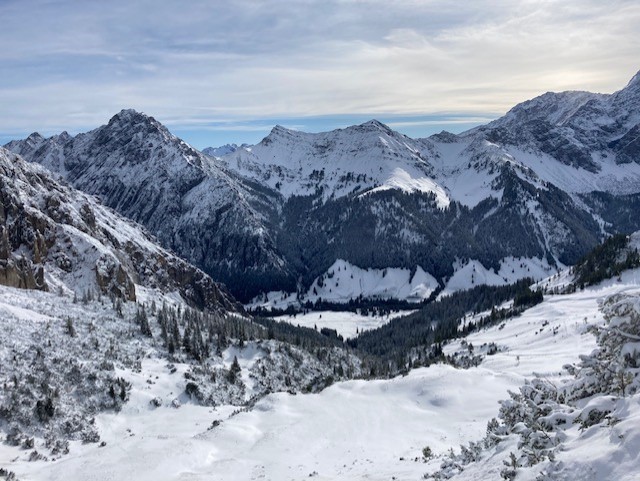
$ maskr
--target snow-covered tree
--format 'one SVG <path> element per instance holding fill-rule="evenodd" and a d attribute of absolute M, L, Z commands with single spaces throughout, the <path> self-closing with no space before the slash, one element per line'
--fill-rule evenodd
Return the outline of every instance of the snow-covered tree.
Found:
<path fill-rule="evenodd" d="M 581 365 L 576 373 L 577 380 L 572 392 L 572 398 L 583 398 L 599 393 L 624 396 L 637 392 L 640 385 L 640 330 L 640 298 L 636 296 L 618 295 L 610 298 L 605 302 L 602 308 L 606 323 L 603 327 L 594 327 L 595 332 L 598 337 L 598 349 L 588 356 L 582 356 Z"/>

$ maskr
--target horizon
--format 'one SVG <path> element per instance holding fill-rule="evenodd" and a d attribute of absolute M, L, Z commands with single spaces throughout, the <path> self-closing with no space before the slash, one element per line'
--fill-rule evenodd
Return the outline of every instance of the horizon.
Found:
<path fill-rule="evenodd" d="M 322 133 L 357 125 L 373 120 L 377 120 L 398 132 L 412 138 L 425 138 L 437 133 L 445 131 L 457 134 L 492 121 L 500 116 L 497 115 L 491 118 L 480 118 L 476 116 L 453 115 L 393 116 L 376 117 L 372 115 L 329 116 L 302 118 L 281 118 L 243 122 L 241 126 L 227 126 L 223 123 L 193 128 L 178 125 L 174 127 L 165 123 L 151 112 L 141 112 L 160 121 L 174 135 L 200 151 L 208 147 L 219 147 L 227 144 L 248 145 L 255 145 L 268 135 L 275 126 L 279 125 L 288 129 L 308 133 Z M 100 124 L 84 130 L 72 131 L 65 129 L 57 131 L 46 131 L 34 130 L 14 136 L 0 134 L 0 146 L 15 140 L 23 140 L 35 132 L 47 138 L 65 131 L 73 136 L 93 130 L 107 124 L 116 112 Z"/>
<path fill-rule="evenodd" d="M 187 9 L 168 3 L 143 0 L 134 3 L 117 0 L 106 5 L 68 0 L 5 0 L 0 7 L 5 26 L 0 32 L 4 72 L 0 79 L 0 142 L 23 138 L 35 131 L 49 137 L 65 130 L 75 135 L 98 127 L 123 108 L 132 108 L 157 118 L 173 133 L 198 149 L 230 143 L 257 143 L 277 124 L 307 132 L 327 131 L 376 119 L 411 137 L 426 137 L 443 129 L 457 133 L 498 118 L 515 105 L 548 91 L 581 90 L 610 93 L 621 89 L 637 71 L 637 52 L 640 48 L 640 5 L 632 0 L 616 0 L 605 5 L 595 0 L 531 1 L 482 0 L 462 7 L 441 0 L 390 2 L 379 0 L 336 0 L 295 3 L 275 1 L 241 0 L 232 4 L 194 0 Z"/>

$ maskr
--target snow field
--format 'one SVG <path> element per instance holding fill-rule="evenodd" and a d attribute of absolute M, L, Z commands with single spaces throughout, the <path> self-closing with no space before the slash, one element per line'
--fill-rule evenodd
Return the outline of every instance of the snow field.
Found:
<path fill-rule="evenodd" d="M 346 303 L 361 296 L 365 298 L 396 299 L 406 300 L 412 302 L 419 302 L 429 297 L 438 285 L 437 280 L 418 265 L 412 277 L 411 270 L 402 268 L 370 269 L 364 269 L 338 258 L 326 272 L 315 280 L 300 301 L 295 293 L 271 292 L 257 297 L 246 306 L 252 308 L 258 307 L 279 309 L 291 306 L 297 306 L 308 301 L 313 303 L 320 300 L 336 303 Z"/>
<path fill-rule="evenodd" d="M 367 298 L 395 299 L 418 303 L 428 298 L 438 286 L 436 279 L 418 265 L 412 277 L 409 269 L 396 268 L 378 269 L 363 269 L 343 260 L 337 260 L 324 274 L 315 280 L 300 300 L 295 293 L 271 292 L 257 297 L 245 306 L 249 308 L 284 309 L 290 306 L 299 307 L 301 303 L 309 301 L 313 303 L 320 300 L 336 303 L 346 303 L 361 296 Z M 440 297 L 483 284 L 492 285 L 507 285 L 525 277 L 530 277 L 537 280 L 547 278 L 556 271 L 544 260 L 533 258 L 520 258 L 508 257 L 503 259 L 497 272 L 486 268 L 478 261 L 472 259 L 465 263 L 457 261 L 454 265 L 454 273 L 440 293 Z M 327 327 L 335 329 L 345 337 L 354 337 L 356 330 L 371 329 L 382 325 L 391 319 L 387 316 L 378 318 L 355 315 L 332 313 L 328 318 L 324 312 L 313 312 L 292 318 L 288 316 L 281 316 L 276 319 L 308 327 Z"/>
<path fill-rule="evenodd" d="M 447 282 L 439 297 L 445 296 L 460 290 L 470 289 L 479 285 L 486 285 L 499 286 L 511 284 L 526 277 L 534 279 L 545 279 L 555 272 L 555 268 L 551 267 L 546 260 L 535 258 L 515 258 L 510 256 L 501 260 L 499 270 L 496 272 L 483 266 L 481 262 L 472 259 L 465 263 L 460 262 L 454 263 L 454 274 Z"/>
<path fill-rule="evenodd" d="M 287 315 L 278 316 L 273 319 L 286 322 L 304 327 L 315 328 L 319 330 L 324 327 L 335 330 L 346 339 L 355 337 L 360 332 L 377 328 L 388 323 L 391 319 L 409 314 L 416 311 L 399 311 L 384 315 L 374 315 L 368 316 L 346 311 L 313 311 L 305 314 Z"/>
<path fill-rule="evenodd" d="M 489 370 L 459 371 L 447 366 L 416 370 L 405 377 L 386 381 L 354 381 L 337 384 L 316 395 L 273 394 L 260 401 L 252 411 L 240 413 L 230 418 L 232 407 L 206 408 L 187 403 L 176 409 L 166 405 L 153 409 L 148 402 L 156 395 L 168 400 L 176 389 L 168 378 L 179 379 L 179 373 L 170 375 L 161 363 L 144 362 L 143 376 L 127 375 L 133 386 L 131 399 L 119 414 L 98 415 L 98 427 L 107 446 L 72 444 L 71 453 L 54 462 L 9 461 L 8 457 L 19 456 L 15 449 L 7 452 L 4 465 L 17 473 L 20 479 L 66 480 L 70 479 L 101 480 L 124 479 L 148 480 L 263 479 L 304 479 L 317 472 L 317 479 L 389 479 L 394 475 L 420 477 L 424 469 L 424 463 L 414 461 L 427 442 L 437 453 L 483 434 L 485 426 L 484 419 L 491 416 L 496 409 L 494 396 L 518 385 L 520 377 L 497 375 Z M 474 409 L 467 409 L 468 393 L 487 389 L 487 395 L 476 397 Z M 148 375 L 160 377 L 152 385 L 146 384 Z M 223 420 L 219 426 L 207 431 L 214 420 Z"/>
<path fill-rule="evenodd" d="M 497 415 L 498 402 L 536 373 L 558 384 L 563 380 L 562 366 L 593 350 L 595 338 L 586 332 L 587 326 L 603 322 L 597 306 L 604 297 L 618 292 L 639 293 L 636 271 L 624 273 L 621 282 L 611 282 L 569 295 L 546 297 L 543 303 L 504 323 L 470 335 L 466 341 L 476 345 L 494 341 L 501 350 L 493 356 L 487 356 L 479 367 L 463 370 L 440 364 L 411 371 L 407 376 L 388 380 L 339 382 L 317 394 L 299 395 L 279 393 L 266 396 L 250 411 L 230 416 L 237 408 L 227 407 L 210 408 L 198 406 L 183 398 L 181 408 L 170 407 L 170 401 L 179 391 L 180 370 L 171 375 L 164 360 L 144 359 L 141 373 L 121 371 L 132 384 L 131 399 L 119 414 L 99 414 L 96 421 L 106 446 L 72 444 L 71 453 L 54 462 L 26 462 L 26 452 L 6 446 L 0 447 L 0 464 L 15 472 L 20 479 L 37 480 L 85 479 L 89 481 L 118 479 L 163 480 L 309 479 L 354 480 L 418 479 L 438 463 L 438 459 L 428 464 L 415 460 L 428 445 L 437 456 L 484 435 L 487 420 Z M 640 412 L 637 399 L 630 398 L 624 407 L 631 416 L 617 427 L 634 450 L 638 437 L 634 425 Z M 596 460 L 612 454 L 597 451 L 603 433 L 594 432 L 593 443 L 582 443 L 567 455 L 577 463 L 580 456 L 591 456 Z M 224 352 L 225 365 L 237 356 L 244 372 L 259 354 L 251 348 Z M 461 479 L 490 479 L 497 466 L 494 460 L 484 471 L 466 470 Z M 631 479 L 630 474 L 612 478 L 601 478 L 596 470 L 582 479 Z M 148 402 L 155 397 L 161 397 L 163 405 L 153 410 Z M 447 353 L 463 347 L 458 340 L 444 347 Z M 508 455 L 509 444 L 504 445 L 501 459 Z M 222 420 L 218 426 L 208 430 L 214 420 Z M 610 472 L 611 462 L 603 472 Z"/>

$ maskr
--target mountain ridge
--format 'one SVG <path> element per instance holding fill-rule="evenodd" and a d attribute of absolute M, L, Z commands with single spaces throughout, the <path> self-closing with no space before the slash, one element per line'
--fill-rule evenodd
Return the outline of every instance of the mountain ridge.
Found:
<path fill-rule="evenodd" d="M 7 146 L 56 171 L 76 187 L 101 197 L 105 203 L 148 227 L 164 244 L 226 284 L 244 301 L 269 291 L 304 292 L 339 259 L 362 269 L 423 269 L 443 287 L 471 260 L 497 273 L 504 258 L 536 259 L 549 268 L 571 264 L 610 232 L 640 228 L 626 212 L 640 200 L 640 157 L 636 102 L 640 98 L 637 74 L 625 88 L 611 95 L 582 92 L 547 93 L 515 106 L 502 118 L 458 135 L 445 132 L 425 139 L 412 139 L 375 120 L 329 132 L 310 134 L 277 126 L 257 145 L 240 147 L 220 157 L 206 156 L 184 143 L 151 117 L 129 110 L 117 114 L 107 125 L 83 135 L 43 138 L 37 134 Z M 135 169 L 142 162 L 152 175 Z"/>

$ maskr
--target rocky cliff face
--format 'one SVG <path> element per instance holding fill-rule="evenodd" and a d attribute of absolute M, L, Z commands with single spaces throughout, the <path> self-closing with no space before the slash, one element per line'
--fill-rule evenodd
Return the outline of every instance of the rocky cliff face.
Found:
<path fill-rule="evenodd" d="M 94 198 L 59 183 L 42 167 L 26 162 L 15 154 L 0 148 L 0 283 L 19 288 L 50 290 L 71 290 L 80 296 L 92 292 L 126 300 L 136 300 L 136 285 L 159 289 L 165 292 L 176 292 L 192 305 L 212 310 L 237 310 L 237 305 L 231 295 L 204 273 L 157 245 L 154 239 L 139 226 L 96 202 Z"/>
<path fill-rule="evenodd" d="M 640 75 L 636 75 L 625 88 L 613 94 L 596 94 L 585 92 L 548 93 L 516 106 L 503 117 L 477 130 L 494 141 L 508 145 L 520 146 L 549 155 L 559 162 L 593 172 L 601 172 L 606 159 L 611 156 L 617 164 L 633 162 L 640 162 L 640 157 L 637 142 L 640 119 Z"/>

